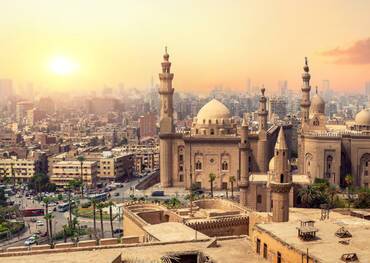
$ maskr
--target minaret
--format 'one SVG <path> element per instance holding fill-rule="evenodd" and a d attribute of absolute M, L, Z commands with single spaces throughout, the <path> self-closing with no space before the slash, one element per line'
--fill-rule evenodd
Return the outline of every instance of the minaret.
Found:
<path fill-rule="evenodd" d="M 272 207 L 273 215 L 272 220 L 275 222 L 285 222 L 289 221 L 289 193 L 292 185 L 292 181 L 289 167 L 288 158 L 288 148 L 287 146 L 284 131 L 282 126 L 280 129 L 275 147 L 274 164 L 274 171 L 269 185 L 272 193 L 272 201 L 273 209 Z"/>
<path fill-rule="evenodd" d="M 266 102 L 267 100 L 264 94 L 265 93 L 265 89 L 266 88 L 262 87 L 261 92 L 262 93 L 261 97 L 259 101 L 259 108 L 258 112 L 259 120 L 259 131 L 263 130 L 266 131 L 267 129 L 267 118 L 268 112 L 266 106 Z"/>
<path fill-rule="evenodd" d="M 268 112 L 266 106 L 266 102 L 267 100 L 264 94 L 265 93 L 265 89 L 264 86 L 261 90 L 262 95 L 259 101 L 259 111 L 258 109 L 259 123 L 257 153 L 257 158 L 258 168 L 259 172 L 265 173 L 267 170 L 267 120 Z"/>
<path fill-rule="evenodd" d="M 310 79 L 311 77 L 309 73 L 309 68 L 308 64 L 307 57 L 305 57 L 305 66 L 303 67 L 304 71 L 302 75 L 303 83 L 302 91 L 301 104 L 301 112 L 302 126 L 309 121 L 309 111 L 311 103 L 310 98 L 310 89 L 311 91 L 310 83 Z"/>
<path fill-rule="evenodd" d="M 172 141 L 174 133 L 173 116 L 173 96 L 174 90 L 172 87 L 172 82 L 174 74 L 170 72 L 171 62 L 169 62 L 169 55 L 167 52 L 167 48 L 166 46 L 164 57 L 163 55 L 164 60 L 162 63 L 162 73 L 159 74 L 160 84 L 159 92 L 160 96 L 160 131 L 159 135 L 160 141 L 160 182 L 163 187 L 168 187 L 172 186 L 172 167 L 173 163 L 172 152 Z"/>
<path fill-rule="evenodd" d="M 248 133 L 248 126 L 247 122 L 245 118 L 243 118 L 243 122 L 241 128 L 241 140 L 239 144 L 240 154 L 240 180 L 239 184 L 240 192 L 240 204 L 243 206 L 247 206 L 247 192 L 249 185 L 249 152 L 250 146 L 249 148 Z"/>

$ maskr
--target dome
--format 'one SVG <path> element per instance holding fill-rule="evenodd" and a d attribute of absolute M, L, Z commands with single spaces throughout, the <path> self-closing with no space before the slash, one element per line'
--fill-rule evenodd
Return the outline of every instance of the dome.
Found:
<path fill-rule="evenodd" d="M 355 125 L 362 126 L 370 126 L 370 113 L 369 109 L 364 109 L 362 110 L 356 114 L 355 119 Z"/>
<path fill-rule="evenodd" d="M 272 157 L 269 163 L 269 171 L 274 171 L 275 169 L 275 157 L 276 156 Z"/>
<path fill-rule="evenodd" d="M 311 113 L 319 113 L 324 114 L 325 112 L 325 102 L 321 96 L 316 93 L 312 98 L 311 103 L 310 109 Z"/>
<path fill-rule="evenodd" d="M 197 115 L 197 123 L 200 124 L 204 124 L 204 120 L 207 124 L 210 119 L 212 122 L 212 124 L 214 120 L 221 120 L 219 121 L 225 120 L 230 118 L 230 112 L 228 108 L 222 103 L 216 99 L 212 99 L 200 109 Z"/>

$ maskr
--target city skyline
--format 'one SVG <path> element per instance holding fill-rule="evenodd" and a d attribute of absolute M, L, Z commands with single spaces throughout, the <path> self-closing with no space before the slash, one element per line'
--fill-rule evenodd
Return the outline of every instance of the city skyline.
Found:
<path fill-rule="evenodd" d="M 106 84 L 112 86 L 122 82 L 128 87 L 146 88 L 152 75 L 156 80 L 160 66 L 158 62 L 162 55 L 164 46 L 168 46 L 175 73 L 174 84 L 178 92 L 195 91 L 205 94 L 218 85 L 243 92 L 246 87 L 246 80 L 250 77 L 253 86 L 264 84 L 267 89 L 276 91 L 278 80 L 287 80 L 290 89 L 298 91 L 301 85 L 299 76 L 304 57 L 308 57 L 315 74 L 311 86 L 321 86 L 323 80 L 330 80 L 331 87 L 338 92 L 363 92 L 370 63 L 370 43 L 368 30 L 370 23 L 366 18 L 370 3 L 360 2 L 335 1 L 300 3 L 294 1 L 263 3 L 256 1 L 235 1 L 231 3 L 223 1 L 181 2 L 160 1 L 152 2 L 113 1 L 108 4 L 97 1 L 65 1 L 58 3 L 40 0 L 36 1 L 2 1 L 0 5 L 3 13 L 0 19 L 1 39 L 0 60 L 7 63 L 0 64 L 0 77 L 13 79 L 16 84 L 32 82 L 51 91 L 67 91 L 72 89 L 89 90 L 100 88 Z M 76 69 L 71 72 L 65 68 L 59 68 L 59 73 L 67 70 L 68 74 L 59 74 L 50 64 L 64 67 L 69 63 Z"/>

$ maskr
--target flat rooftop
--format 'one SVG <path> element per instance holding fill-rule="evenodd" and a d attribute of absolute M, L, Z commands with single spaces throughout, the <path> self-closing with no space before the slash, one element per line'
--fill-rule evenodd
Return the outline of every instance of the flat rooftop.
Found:
<path fill-rule="evenodd" d="M 329 215 L 329 219 L 322 221 L 320 220 L 321 214 L 321 209 L 308 209 L 290 208 L 290 222 L 278 223 L 258 224 L 257 227 L 263 231 L 269 233 L 282 242 L 288 244 L 301 252 L 306 253 L 307 248 L 309 253 L 322 262 L 333 263 L 342 262 L 340 259 L 343 253 L 356 253 L 360 262 L 370 262 L 370 221 L 352 216 L 341 214 L 337 212 L 331 211 Z M 298 236 L 297 229 L 300 225 L 300 220 L 315 220 L 314 226 L 319 230 L 316 234 L 317 239 L 312 241 L 302 241 Z M 340 227 L 344 227 L 352 234 L 352 238 L 338 238 L 335 233 Z M 339 243 L 342 240 L 350 240 L 348 245 Z"/>
<path fill-rule="evenodd" d="M 164 223 L 144 226 L 145 231 L 157 239 L 162 242 L 166 242 L 187 241 L 191 241 L 196 239 L 200 240 L 205 239 L 209 239 L 209 237 L 181 223 L 173 222 L 168 222 Z"/>
<path fill-rule="evenodd" d="M 110 263 L 121 254 L 123 260 L 136 260 L 133 262 L 157 262 L 164 255 L 181 252 L 198 251 L 207 255 L 217 262 L 250 263 L 266 263 L 267 261 L 255 254 L 248 239 L 244 238 L 238 238 L 227 240 L 217 241 L 219 247 L 207 248 L 209 241 L 199 242 L 175 243 L 169 243 L 165 244 L 159 243 L 137 245 L 129 247 L 108 248 L 104 249 L 97 249 L 85 251 L 55 253 L 21 256 L 13 256 L 0 258 L 0 262 L 15 263 L 38 263 L 42 262 L 65 263 Z"/>

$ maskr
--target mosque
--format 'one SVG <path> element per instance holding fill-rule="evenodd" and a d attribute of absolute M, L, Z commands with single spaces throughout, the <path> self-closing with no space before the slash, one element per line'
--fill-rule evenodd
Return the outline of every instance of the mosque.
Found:
<path fill-rule="evenodd" d="M 291 140 L 286 140 L 291 137 L 292 130 L 290 126 L 268 126 L 267 121 L 268 111 L 266 105 L 265 89 L 261 89 L 258 113 L 258 131 L 249 131 L 248 122 L 244 117 L 241 124 L 231 116 L 229 109 L 218 100 L 213 99 L 203 106 L 193 120 L 191 130 L 188 134 L 176 133 L 174 128 L 173 105 L 173 93 L 172 82 L 174 75 L 171 71 L 171 63 L 166 50 L 162 64 L 162 71 L 159 75 L 160 81 L 160 182 L 163 187 L 183 187 L 187 189 L 194 184 L 204 189 L 211 189 L 210 174 L 216 175 L 212 186 L 217 190 L 230 189 L 232 182 L 240 189 L 240 204 L 258 211 L 271 211 L 275 209 L 280 209 L 276 214 L 276 221 L 288 221 L 287 209 L 280 208 L 294 206 L 294 190 L 311 183 L 316 178 L 327 178 L 332 184 L 343 185 L 345 176 L 349 173 L 353 175 L 355 186 L 369 186 L 368 164 L 370 157 L 370 112 L 365 109 L 358 113 L 354 123 L 327 126 L 325 116 L 325 101 L 316 93 L 310 100 L 310 77 L 308 64 L 306 59 L 304 67 L 301 106 L 302 122 L 298 134 L 298 173 L 292 175 L 290 161 Z"/>

